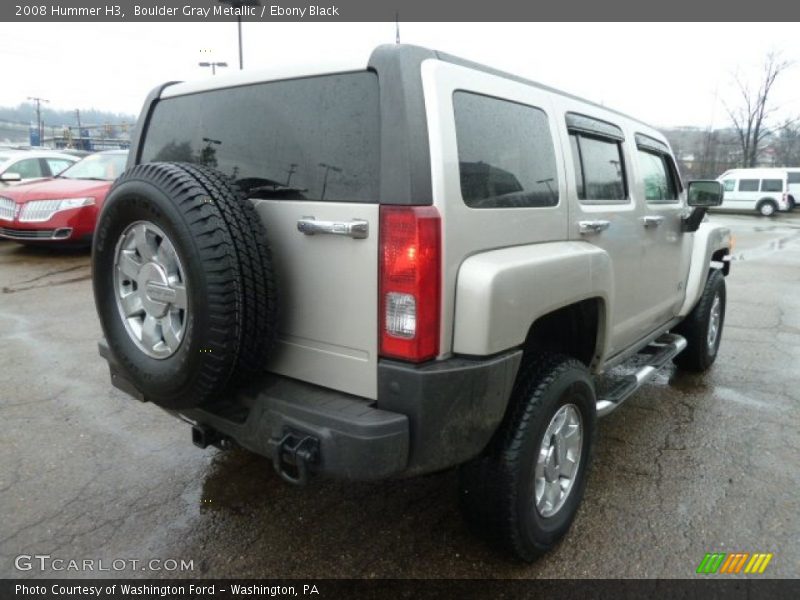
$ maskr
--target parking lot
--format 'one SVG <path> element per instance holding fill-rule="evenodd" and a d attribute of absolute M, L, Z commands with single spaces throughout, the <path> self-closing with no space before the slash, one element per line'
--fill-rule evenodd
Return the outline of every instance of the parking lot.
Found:
<path fill-rule="evenodd" d="M 792 577 L 800 571 L 800 214 L 768 219 L 742 215 L 714 215 L 712 219 L 730 225 L 736 238 L 722 346 L 715 366 L 703 377 L 666 370 L 600 424 L 593 468 L 582 509 L 567 539 L 552 553 L 532 566 L 511 562 L 469 534 L 459 516 L 453 470 L 412 480 L 364 484 L 321 482 L 300 489 L 281 482 L 268 460 L 240 451 L 200 450 L 191 445 L 189 427 L 154 406 L 139 404 L 111 386 L 105 362 L 96 353 L 101 330 L 95 314 L 88 252 L 25 248 L 11 242 L 0 242 L 0 485 L 0 577 L 56 576 L 53 571 L 15 571 L 14 558 L 21 554 L 45 554 L 66 559 L 181 559 L 193 562 L 193 571 L 133 571 L 138 576 L 263 577 L 691 577 L 706 552 L 770 552 L 775 554 L 764 576 Z M 83 576 L 110 576 L 114 572 L 91 572 Z"/>

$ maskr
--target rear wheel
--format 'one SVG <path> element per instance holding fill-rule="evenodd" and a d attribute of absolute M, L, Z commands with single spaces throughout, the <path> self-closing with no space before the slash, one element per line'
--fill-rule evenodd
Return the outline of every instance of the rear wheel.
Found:
<path fill-rule="evenodd" d="M 275 329 L 274 281 L 264 227 L 250 202 L 218 172 L 192 164 L 152 163 L 129 168 L 116 182 L 108 196 L 98 222 L 93 251 L 93 283 L 97 309 L 108 345 L 132 382 L 148 400 L 170 409 L 185 408 L 207 403 L 259 373 L 266 360 Z"/>
<path fill-rule="evenodd" d="M 478 533 L 500 545 L 522 560 L 531 561 L 552 548 L 568 531 L 580 505 L 587 478 L 596 420 L 594 387 L 586 368 L 582 363 L 562 355 L 540 354 L 524 364 L 503 423 L 484 454 L 463 466 L 460 471 L 460 504 L 466 519 Z"/>
<path fill-rule="evenodd" d="M 778 208 L 776 203 L 773 200 L 769 199 L 767 200 L 763 200 L 758 204 L 757 209 L 760 215 L 767 217 L 773 216 L 777 212 Z"/>

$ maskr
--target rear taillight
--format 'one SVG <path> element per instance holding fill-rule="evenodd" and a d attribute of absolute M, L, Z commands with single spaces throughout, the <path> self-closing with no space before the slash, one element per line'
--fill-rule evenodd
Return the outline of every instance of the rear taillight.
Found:
<path fill-rule="evenodd" d="M 439 349 L 441 246 L 441 219 L 437 210 L 431 206 L 413 207 L 381 206 L 380 211 L 380 352 L 382 356 L 419 362 L 436 357 Z"/>

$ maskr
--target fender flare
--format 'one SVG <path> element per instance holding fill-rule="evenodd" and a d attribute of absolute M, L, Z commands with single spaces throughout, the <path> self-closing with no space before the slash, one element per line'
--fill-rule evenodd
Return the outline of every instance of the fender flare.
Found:
<path fill-rule="evenodd" d="M 704 222 L 700 226 L 697 231 L 691 234 L 684 235 L 694 235 L 689 273 L 687 279 L 684 301 L 678 312 L 678 317 L 684 317 L 692 310 L 699 299 L 708 277 L 709 270 L 713 267 L 711 263 L 712 255 L 721 250 L 731 250 L 731 233 L 727 227 Z"/>
<path fill-rule="evenodd" d="M 522 345 L 525 341 L 531 324 L 541 317 L 561 308 L 587 299 L 598 298 L 602 304 L 597 343 L 598 352 L 605 347 L 609 315 L 607 308 L 613 301 L 613 272 L 610 258 L 605 251 L 588 243 L 577 241 L 564 241 L 512 247 L 484 252 L 467 258 L 460 267 L 456 287 L 453 351 L 457 354 L 481 356 L 491 355 Z"/>

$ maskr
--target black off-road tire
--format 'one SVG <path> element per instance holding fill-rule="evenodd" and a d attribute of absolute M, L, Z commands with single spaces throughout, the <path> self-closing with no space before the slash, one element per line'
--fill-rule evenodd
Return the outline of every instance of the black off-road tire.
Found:
<path fill-rule="evenodd" d="M 108 345 L 129 378 L 148 400 L 170 409 L 190 408 L 218 399 L 261 373 L 276 333 L 276 292 L 266 231 L 251 202 L 245 199 L 240 190 L 221 173 L 203 166 L 179 163 L 148 163 L 131 167 L 117 180 L 108 195 L 98 221 L 93 247 L 93 281 L 96 306 Z M 114 286 L 114 266 L 116 246 L 124 230 L 135 221 L 148 221 L 159 227 L 172 242 L 185 270 L 189 315 L 183 339 L 174 354 L 164 359 L 152 358 L 137 347 L 126 330 L 117 307 Z"/>
<path fill-rule="evenodd" d="M 726 288 L 724 274 L 719 269 L 711 269 L 700 299 L 694 308 L 678 326 L 673 331 L 687 339 L 687 347 L 672 360 L 681 369 L 693 372 L 704 372 L 713 364 L 717 356 L 724 324 L 726 301 Z M 720 301 L 720 313 L 716 337 L 713 345 L 709 346 L 708 340 L 709 328 L 711 324 L 711 313 L 716 296 Z"/>
<path fill-rule="evenodd" d="M 568 532 L 582 500 L 590 463 L 596 428 L 596 402 L 593 381 L 585 366 L 577 360 L 562 355 L 543 353 L 531 357 L 522 365 L 504 420 L 489 445 L 480 456 L 461 467 L 459 474 L 460 507 L 467 522 L 473 531 L 523 561 L 530 562 L 554 547 Z M 554 515 L 544 518 L 535 507 L 534 470 L 544 435 L 551 420 L 558 410 L 568 403 L 579 408 L 583 428 L 581 449 L 576 478 L 563 506 Z"/>

